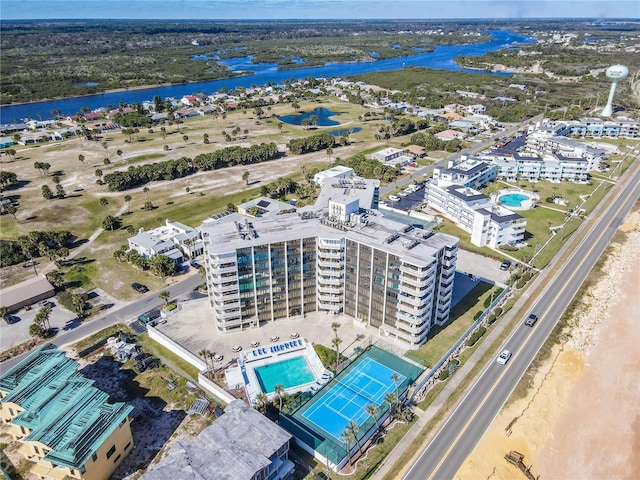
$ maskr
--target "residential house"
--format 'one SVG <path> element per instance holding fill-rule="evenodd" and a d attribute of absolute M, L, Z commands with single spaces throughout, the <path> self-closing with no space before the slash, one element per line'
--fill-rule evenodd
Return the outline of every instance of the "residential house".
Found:
<path fill-rule="evenodd" d="M 176 440 L 164 457 L 159 460 L 151 470 L 141 476 L 139 480 L 165 480 L 188 479 L 213 480 L 283 480 L 292 476 L 296 465 L 288 459 L 288 454 L 292 435 L 250 406 L 239 400 L 234 400 L 225 408 L 224 413 L 217 418 L 213 424 L 206 428 L 194 439 L 185 438 Z"/>
<path fill-rule="evenodd" d="M 394 166 L 404 166 L 411 162 L 414 158 L 413 154 L 408 153 L 401 149 L 393 148 L 386 148 L 372 154 L 371 157 L 387 165 Z"/>
<path fill-rule="evenodd" d="M 170 240 L 161 238 L 152 231 L 147 232 L 141 227 L 138 234 L 128 239 L 129 250 L 134 250 L 143 257 L 149 258 L 155 255 L 161 254 L 166 256 L 179 264 L 183 262 L 183 255 L 176 247 L 174 243 Z"/>
<path fill-rule="evenodd" d="M 449 129 L 436 133 L 434 136 L 440 140 L 447 141 L 455 139 L 464 139 L 466 136 L 466 134 L 456 130 Z"/>

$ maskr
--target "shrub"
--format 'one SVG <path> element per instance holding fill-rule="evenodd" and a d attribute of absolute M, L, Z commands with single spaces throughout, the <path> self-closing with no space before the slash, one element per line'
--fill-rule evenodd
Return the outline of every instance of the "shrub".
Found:
<path fill-rule="evenodd" d="M 480 327 L 469 339 L 467 342 L 467 346 L 470 347 L 474 346 L 477 341 L 483 336 L 486 331 L 486 327 Z"/>
<path fill-rule="evenodd" d="M 503 311 L 501 307 L 497 307 L 494 312 L 495 316 L 498 317 L 502 314 Z"/>
<path fill-rule="evenodd" d="M 443 369 L 440 374 L 439 376 L 439 380 L 443 381 L 447 379 L 449 377 L 449 373 L 448 369 Z"/>
<path fill-rule="evenodd" d="M 490 325 L 491 325 L 496 322 L 497 318 L 496 314 L 495 313 L 488 317 L 487 324 Z"/>
<path fill-rule="evenodd" d="M 480 317 L 483 313 L 483 311 L 478 311 L 474 316 L 474 318 L 473 316 L 474 321 L 479 319 Z"/>

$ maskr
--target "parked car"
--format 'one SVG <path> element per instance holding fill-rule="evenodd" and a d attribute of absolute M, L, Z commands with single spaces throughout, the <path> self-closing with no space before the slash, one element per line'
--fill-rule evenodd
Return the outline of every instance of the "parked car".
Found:
<path fill-rule="evenodd" d="M 410 167 L 417 168 L 418 166 L 419 165 L 415 162 L 411 162 L 407 165 Z"/>
<path fill-rule="evenodd" d="M 136 282 L 137 283 L 132 283 L 131 286 L 133 289 L 139 293 L 145 293 L 149 291 L 149 290 L 146 286 Z"/>
<path fill-rule="evenodd" d="M 404 197 L 408 196 L 408 193 L 404 191 L 401 191 L 396 194 L 400 197 Z"/>
<path fill-rule="evenodd" d="M 38 302 L 37 305 L 42 308 L 47 307 L 53 307 L 54 305 L 53 303 L 48 300 L 42 300 Z"/>
<path fill-rule="evenodd" d="M 504 271 L 508 270 L 511 265 L 511 261 L 507 260 L 506 260 L 504 261 L 503 261 L 500 267 L 500 269 Z"/>
<path fill-rule="evenodd" d="M 497 363 L 504 365 L 508 362 L 512 355 L 511 351 L 504 349 L 500 354 L 497 359 Z"/>
<path fill-rule="evenodd" d="M 388 197 L 388 200 L 394 202 L 398 202 L 402 199 L 401 198 L 395 195 L 392 195 Z"/>
<path fill-rule="evenodd" d="M 538 320 L 538 316 L 532 313 L 531 313 L 526 320 L 525 323 L 526 326 L 532 327 L 536 324 Z"/>

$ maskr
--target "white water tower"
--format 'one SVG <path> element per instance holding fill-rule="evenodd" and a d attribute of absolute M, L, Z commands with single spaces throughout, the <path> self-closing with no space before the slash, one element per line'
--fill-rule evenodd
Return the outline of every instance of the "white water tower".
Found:
<path fill-rule="evenodd" d="M 608 78 L 612 80 L 612 83 L 607 103 L 606 105 L 600 114 L 600 116 L 607 117 L 611 117 L 613 110 L 612 104 L 617 84 L 617 83 L 621 81 L 627 77 L 629 72 L 627 67 L 622 65 L 615 65 L 606 69 L 605 74 Z"/>

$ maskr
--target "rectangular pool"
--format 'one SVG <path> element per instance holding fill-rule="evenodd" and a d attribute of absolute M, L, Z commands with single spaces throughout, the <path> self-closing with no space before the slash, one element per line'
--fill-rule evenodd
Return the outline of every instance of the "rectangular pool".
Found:
<path fill-rule="evenodd" d="M 276 385 L 282 384 L 285 390 L 294 387 L 314 382 L 316 379 L 305 357 L 303 356 L 297 356 L 289 359 L 259 367 L 254 370 L 262 391 L 267 394 L 274 393 Z"/>

